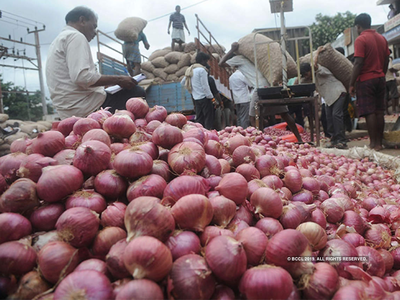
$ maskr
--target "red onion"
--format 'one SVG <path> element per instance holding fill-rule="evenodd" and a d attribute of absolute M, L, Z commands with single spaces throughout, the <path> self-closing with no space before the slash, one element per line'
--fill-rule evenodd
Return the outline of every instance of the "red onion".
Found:
<path fill-rule="evenodd" d="M 84 270 L 71 273 L 64 279 L 61 282 L 57 287 L 54 294 L 54 300 L 69 299 L 75 299 L 81 297 L 84 299 L 93 300 L 107 300 L 112 299 L 113 291 L 111 284 L 108 278 L 103 274 L 97 271 L 91 270 Z"/>
<path fill-rule="evenodd" d="M 20 167 L 21 163 L 25 160 L 27 156 L 25 153 L 21 153 L 17 152 L 18 153 L 12 153 L 2 157 L 3 158 L 0 162 L 0 172 L 4 177 L 4 178 L 9 184 L 13 182 L 18 178 L 16 173 Z"/>
<path fill-rule="evenodd" d="M 82 262 L 75 268 L 74 272 L 86 270 L 92 270 L 97 271 L 107 276 L 108 278 L 110 275 L 110 274 L 107 268 L 107 266 L 105 262 L 99 259 L 91 258 L 93 259 L 88 259 Z"/>
<path fill-rule="evenodd" d="M 174 126 L 162 124 L 155 129 L 152 135 L 152 141 L 157 145 L 167 149 L 170 149 L 183 141 L 183 136 L 180 129 Z"/>
<path fill-rule="evenodd" d="M 77 135 L 72 132 L 71 133 L 71 134 L 66 137 L 65 138 L 65 148 L 67 149 L 71 149 L 75 150 L 81 143 L 82 141 L 82 137 L 79 135 Z"/>
<path fill-rule="evenodd" d="M 372 276 L 376 276 L 381 277 L 385 274 L 385 264 L 381 255 L 378 251 L 370 247 L 366 246 L 360 246 L 356 248 L 359 257 L 368 257 L 368 261 L 362 261 L 362 266 L 364 270 L 365 271 Z"/>
<path fill-rule="evenodd" d="M 301 190 L 303 183 L 301 175 L 297 170 L 291 170 L 285 173 L 284 181 L 284 185 L 293 193 L 299 192 Z"/>
<path fill-rule="evenodd" d="M 235 300 L 235 295 L 232 289 L 222 285 L 218 285 L 215 287 L 215 291 L 211 299 L 216 300 Z"/>
<path fill-rule="evenodd" d="M 95 190 L 107 199 L 118 199 L 124 195 L 125 195 L 128 185 L 125 179 L 118 174 L 115 170 L 106 170 L 99 173 L 96 177 L 94 183 Z"/>
<path fill-rule="evenodd" d="M 95 120 L 90 118 L 81 118 L 75 122 L 73 126 L 73 130 L 74 134 L 82 136 L 84 136 L 85 133 L 92 129 L 99 129 L 102 127 L 101 126 L 98 121 Z"/>
<path fill-rule="evenodd" d="M 81 171 L 77 168 L 73 166 L 67 165 L 61 165 L 57 166 L 50 166 L 43 169 L 42 175 L 39 179 L 37 185 L 37 193 L 39 197 L 47 202 L 57 202 L 61 200 L 65 197 L 77 190 L 82 186 L 83 182 L 83 175 Z"/>
<path fill-rule="evenodd" d="M 152 169 L 151 174 L 155 174 L 161 176 L 167 182 L 169 182 L 171 178 L 171 173 L 168 165 L 165 161 L 159 160 L 154 160 Z"/>
<path fill-rule="evenodd" d="M 248 182 L 248 192 L 247 199 L 250 199 L 252 194 L 258 189 L 262 187 L 268 187 L 262 180 L 256 179 L 254 179 Z"/>
<path fill-rule="evenodd" d="M 330 299 L 337 290 L 339 286 L 339 278 L 337 273 L 335 269 L 331 265 L 327 263 L 322 262 L 314 264 L 314 270 L 312 274 L 307 274 L 303 276 L 300 280 L 304 286 L 303 293 L 305 298 L 310 299 Z"/>
<path fill-rule="evenodd" d="M 233 201 L 238 205 L 244 202 L 247 196 L 248 191 L 246 179 L 239 173 L 229 173 L 224 175 L 218 186 L 215 189 L 222 195 Z"/>
<path fill-rule="evenodd" d="M 390 252 L 392 256 L 394 261 L 393 264 L 393 269 L 398 270 L 400 269 L 400 247 L 399 249 L 398 247 L 394 249 L 390 251 Z"/>
<path fill-rule="evenodd" d="M 117 242 L 110 248 L 110 250 L 108 254 L 107 253 L 106 260 L 107 268 L 114 278 L 119 279 L 125 278 L 130 276 L 130 274 L 126 268 L 124 262 L 124 256 L 125 250 L 128 244 L 125 240 L 121 240 Z"/>
<path fill-rule="evenodd" d="M 81 118 L 73 116 L 62 120 L 61 120 L 57 127 L 58 132 L 59 131 L 66 137 L 72 132 L 74 124 Z"/>
<path fill-rule="evenodd" d="M 215 191 L 215 187 L 218 186 L 218 185 L 222 179 L 222 177 L 221 176 L 217 176 L 213 175 L 207 178 L 206 179 L 208 183 L 210 188 L 210 192 L 214 192 L 214 194 L 219 196 L 220 195 L 219 192 Z"/>
<path fill-rule="evenodd" d="M 152 135 L 147 133 L 147 132 L 141 130 L 137 130 L 136 132 L 131 135 L 129 139 L 129 143 L 132 144 L 149 141 L 153 140 L 152 139 Z"/>
<path fill-rule="evenodd" d="M 0 212 L 11 212 L 22 213 L 35 207 L 39 206 L 39 202 L 38 198 L 36 194 L 37 185 L 33 181 L 29 179 L 22 178 L 17 180 L 1 195 L 0 200 Z"/>
<path fill-rule="evenodd" d="M 210 268 L 203 257 L 195 254 L 188 254 L 176 260 L 173 264 L 170 275 L 172 288 L 171 295 L 176 299 L 210 299 L 215 290 L 215 279 L 214 279 Z"/>
<path fill-rule="evenodd" d="M 245 200 L 245 202 L 241 205 L 238 208 L 236 212 L 235 219 L 243 220 L 245 222 L 250 225 L 254 225 L 253 219 L 254 215 L 254 208 L 249 201 Z"/>
<path fill-rule="evenodd" d="M 75 207 L 67 210 L 59 217 L 56 224 L 56 228 L 60 235 L 74 247 L 82 247 L 90 245 L 92 241 L 97 233 L 99 225 L 99 220 L 98 215 L 89 209 L 84 207 Z"/>
<path fill-rule="evenodd" d="M 40 269 L 42 276 L 48 281 L 53 284 L 57 283 L 60 277 L 64 276 L 72 272 L 79 263 L 80 258 L 79 255 L 78 250 L 67 243 L 60 241 L 55 241 L 46 244 L 40 251 L 38 254 L 38 265 Z"/>
<path fill-rule="evenodd" d="M 124 220 L 125 212 L 127 207 L 124 203 L 120 202 L 114 202 L 107 206 L 107 208 L 102 212 L 101 217 L 101 224 L 103 227 L 112 226 L 121 227 L 119 228 L 125 229 Z"/>
<path fill-rule="evenodd" d="M 61 132 L 55 131 L 48 131 L 39 133 L 37 137 L 34 139 L 32 141 L 31 149 L 32 153 L 39 153 L 45 156 L 51 157 L 60 151 L 64 149 L 65 145 L 65 138 Z"/>
<path fill-rule="evenodd" d="M 133 145 L 131 148 L 132 151 L 136 150 L 137 151 L 142 151 L 148 154 L 152 157 L 153 160 L 157 159 L 159 156 L 159 149 L 157 145 L 152 142 L 143 142 L 134 144 Z"/>
<path fill-rule="evenodd" d="M 75 154 L 76 151 L 71 149 L 66 149 L 59 152 L 53 157 L 58 163 L 58 165 L 72 165 Z"/>
<path fill-rule="evenodd" d="M 152 168 L 153 161 L 150 155 L 142 151 L 137 151 L 129 149 L 128 150 L 124 150 L 119 153 L 115 157 L 113 164 L 115 171 L 122 176 L 127 177 L 133 179 L 141 177 L 150 173 Z"/>
<path fill-rule="evenodd" d="M 369 211 L 368 220 L 368 222 L 375 223 L 390 223 L 390 212 L 385 209 L 386 208 L 379 206 L 377 206 L 373 208 Z"/>
<path fill-rule="evenodd" d="M 200 194 L 205 195 L 208 190 L 204 179 L 200 177 L 184 175 L 182 175 L 170 181 L 164 190 L 163 197 L 163 202 L 168 202 L 173 204 L 177 201 L 184 196 L 192 194 Z"/>
<path fill-rule="evenodd" d="M 363 246 L 365 245 L 365 239 L 360 234 L 356 233 L 347 233 L 342 236 L 341 235 L 341 239 L 354 246 L 354 247 Z"/>
<path fill-rule="evenodd" d="M 275 190 L 280 189 L 283 187 L 283 182 L 278 176 L 274 175 L 266 175 L 268 176 L 264 176 L 261 180 L 269 187 Z"/>
<path fill-rule="evenodd" d="M 172 256 L 170 250 L 161 242 L 155 238 L 148 236 L 140 236 L 131 241 L 126 248 L 123 256 L 125 266 L 132 276 L 137 279 L 146 278 L 157 282 L 161 280 L 170 272 L 172 265 Z"/>
<path fill-rule="evenodd" d="M 364 221 L 360 216 L 360 215 L 353 211 L 349 210 L 344 212 L 342 223 L 349 227 L 353 227 L 360 235 L 363 235 L 366 228 Z"/>
<path fill-rule="evenodd" d="M 292 195 L 292 197 L 291 201 L 295 202 L 299 202 L 307 204 L 309 204 L 313 203 L 313 194 L 309 190 L 303 189 L 298 192 Z"/>
<path fill-rule="evenodd" d="M 311 248 L 306 237 L 299 231 L 291 229 L 287 229 L 277 233 L 269 240 L 266 251 L 266 262 L 274 265 L 283 267 L 285 269 L 295 278 L 296 278 L 304 274 L 308 274 L 312 273 L 313 266 L 312 263 L 306 262 L 301 262 L 288 260 L 288 257 L 292 257 L 311 256 Z"/>
<path fill-rule="evenodd" d="M 31 271 L 27 273 L 20 279 L 18 288 L 16 292 L 9 297 L 11 299 L 32 299 L 50 289 L 50 285 L 40 276 L 39 272 L 35 271 Z"/>
<path fill-rule="evenodd" d="M 228 229 L 233 232 L 234 237 L 235 236 L 241 231 L 246 228 L 250 227 L 249 224 L 242 220 L 234 218 L 228 225 L 227 229 Z"/>
<path fill-rule="evenodd" d="M 170 151 L 168 155 L 168 163 L 174 172 L 180 174 L 187 170 L 193 171 L 194 173 L 198 173 L 203 169 L 205 165 L 206 157 L 203 147 L 195 143 L 191 142 L 183 142 L 174 146 Z"/>
<path fill-rule="evenodd" d="M 150 280 L 144 279 L 138 279 L 136 280 L 132 280 L 125 284 L 122 288 L 118 293 L 115 300 L 145 299 L 164 300 L 163 293 L 161 289 L 157 284 Z"/>
<path fill-rule="evenodd" d="M 162 198 L 164 189 L 167 185 L 166 181 L 159 175 L 152 174 L 150 175 L 141 177 L 141 178 L 135 181 L 128 187 L 127 192 L 127 198 L 129 202 L 130 202 L 136 198 L 143 196 L 151 196 L 159 198 Z"/>
<path fill-rule="evenodd" d="M 246 253 L 247 259 L 247 264 L 249 265 L 256 266 L 263 262 L 268 240 L 266 236 L 260 229 L 254 227 L 250 227 L 242 230 L 236 236 L 237 241 L 241 242 L 243 246 Z"/>
<path fill-rule="evenodd" d="M 57 160 L 54 159 L 49 157 L 43 157 L 36 159 L 35 158 L 31 160 L 29 159 L 31 156 L 35 156 L 37 154 L 31 154 L 24 160 L 22 162 L 19 169 L 18 168 L 17 175 L 20 177 L 31 179 L 32 181 L 37 182 L 42 173 L 42 169 L 47 166 L 56 165 L 58 164 Z"/>
<path fill-rule="evenodd" d="M 65 210 L 64 205 L 60 203 L 53 203 L 55 204 L 50 204 L 42 206 L 33 211 L 30 217 L 30 221 L 32 225 L 36 230 L 43 231 L 49 231 L 55 229 L 55 225 L 59 217 Z"/>
<path fill-rule="evenodd" d="M 223 146 L 218 141 L 212 140 L 208 140 L 204 147 L 206 154 L 215 156 L 218 159 L 222 157 L 223 151 Z"/>
<path fill-rule="evenodd" d="M 42 232 L 37 232 L 32 235 L 31 234 L 32 240 L 32 246 L 35 251 L 38 252 L 47 244 L 51 242 L 60 241 L 61 241 L 61 237 L 58 234 L 56 230 L 52 230 L 54 231 Z"/>
<path fill-rule="evenodd" d="M 0 244 L 0 261 L 2 262 L 0 265 L 0 273 L 6 276 L 11 275 L 16 275 L 14 276 L 22 275 L 30 271 L 35 267 L 36 263 L 36 258 L 37 256 L 33 248 L 18 241 L 11 241 Z"/>
<path fill-rule="evenodd" d="M 103 129 L 110 135 L 120 139 L 124 138 L 128 138 L 136 131 L 136 127 L 134 121 L 129 116 L 124 114 L 119 114 L 121 115 L 114 115 L 106 119 L 103 125 Z"/>
<path fill-rule="evenodd" d="M 228 139 L 224 144 L 224 145 L 227 150 L 229 154 L 232 154 L 236 148 L 243 145 L 248 146 L 250 146 L 250 143 L 248 139 L 240 134 L 236 134 L 236 135 Z"/>
<path fill-rule="evenodd" d="M 28 235 L 32 232 L 32 228 L 31 224 L 28 219 L 21 215 L 16 213 L 6 213 L 8 212 L 0 214 L 0 244 L 10 241 L 17 240 L 24 237 Z"/>
<path fill-rule="evenodd" d="M 21 152 L 22 153 L 26 153 L 26 151 L 29 143 L 30 144 L 31 144 L 31 140 L 27 138 L 21 138 L 13 141 L 10 146 L 10 152 L 13 153 Z"/>
<path fill-rule="evenodd" d="M 330 223 L 336 223 L 340 221 L 343 218 L 344 214 L 344 210 L 342 205 L 337 201 L 333 198 L 331 198 L 326 200 L 321 204 L 320 208 L 324 213 L 326 216 L 326 220 Z"/>
<path fill-rule="evenodd" d="M 367 245 L 371 245 L 377 249 L 383 248 L 384 249 L 389 249 L 391 245 L 391 232 L 387 225 L 381 224 L 372 224 L 369 229 L 366 230 L 364 234 L 365 242 L 366 240 Z"/>
<path fill-rule="evenodd" d="M 373 197 L 367 197 L 365 198 L 364 198 L 361 204 L 363 208 L 364 208 L 369 211 L 373 208 L 377 206 L 379 204 L 379 200 Z"/>
<path fill-rule="evenodd" d="M 272 156 L 268 155 L 263 155 L 256 159 L 255 166 L 259 171 L 262 178 L 268 175 L 277 175 L 281 172 L 278 167 L 276 159 Z"/>
<path fill-rule="evenodd" d="M 179 199 L 179 201 L 172 207 L 171 212 L 174 218 L 176 223 L 181 229 L 185 229 L 197 231 L 202 232 L 206 226 L 210 223 L 213 217 L 213 208 L 208 198 L 203 195 L 197 194 L 190 194 Z"/>
<path fill-rule="evenodd" d="M 316 223 L 312 222 L 304 222 L 297 227 L 296 230 L 300 231 L 307 239 L 312 248 L 313 251 L 317 251 L 320 250 L 326 246 L 327 240 L 327 235 L 325 231 L 321 226 Z"/>
<path fill-rule="evenodd" d="M 283 206 L 282 201 L 278 194 L 273 189 L 266 187 L 262 187 L 258 189 L 251 195 L 250 200 L 251 204 L 255 207 L 255 213 L 265 217 L 279 218 L 282 213 Z"/>
<path fill-rule="evenodd" d="M 152 134 L 156 128 L 162 124 L 160 121 L 156 120 L 151 120 L 148 124 L 145 129 L 147 133 Z"/>
<path fill-rule="evenodd" d="M 279 219 L 281 223 L 285 229 L 293 229 L 297 228 L 304 219 L 302 212 L 299 207 L 293 204 L 289 204 L 289 205 L 284 206 L 282 210 L 282 213 Z"/>
<path fill-rule="evenodd" d="M 239 289 L 242 294 L 246 296 L 247 299 L 262 299 L 266 297 L 267 294 L 269 299 L 288 299 L 288 298 L 292 292 L 293 283 L 290 274 L 285 270 L 280 267 L 277 267 L 269 265 L 261 265 L 263 266 L 254 267 L 246 271 L 240 281 Z"/>
<path fill-rule="evenodd" d="M 148 123 L 154 120 L 156 120 L 162 122 L 166 119 L 167 115 L 167 111 L 165 107 L 156 105 L 152 108 L 151 107 L 145 117 Z"/>
<path fill-rule="evenodd" d="M 99 122 L 100 125 L 103 125 L 104 121 L 109 117 L 112 116 L 112 113 L 107 110 L 108 108 L 105 109 L 101 108 L 101 109 L 90 114 L 89 114 L 87 118 L 93 119 Z"/>
<path fill-rule="evenodd" d="M 208 136 L 204 130 L 202 129 L 204 128 L 193 128 L 189 130 L 184 132 L 183 135 L 184 139 L 193 138 L 197 139 L 203 146 L 208 142 Z"/>
<path fill-rule="evenodd" d="M 260 179 L 260 174 L 258 170 L 253 166 L 255 165 L 243 163 L 236 168 L 236 172 L 240 174 L 249 182 L 252 180 L 256 179 Z"/>
<path fill-rule="evenodd" d="M 75 207 L 85 207 L 100 214 L 102 212 L 106 209 L 107 205 L 107 204 L 103 196 L 97 193 L 92 190 L 82 190 L 76 192 L 72 195 L 67 198 L 65 205 L 66 205 L 66 209 L 69 209 Z"/>
<path fill-rule="evenodd" d="M 283 230 L 283 228 L 281 224 L 278 220 L 271 218 L 266 217 L 261 219 L 256 223 L 255 227 L 259 229 L 264 232 L 268 239 L 272 238 L 274 235 Z"/>
<path fill-rule="evenodd" d="M 168 239 L 165 244 L 170 250 L 174 261 L 183 256 L 189 254 L 199 254 L 201 249 L 200 240 L 198 236 L 194 233 L 190 231 L 184 231 L 176 230 Z"/>
<path fill-rule="evenodd" d="M 214 274 L 219 280 L 228 285 L 234 285 L 238 283 L 241 277 L 246 270 L 247 260 L 245 251 L 242 244 L 233 238 L 226 236 L 219 236 L 212 239 L 206 247 L 205 256 L 207 263 Z"/>
<path fill-rule="evenodd" d="M 320 190 L 320 184 L 315 178 L 309 177 L 305 177 L 302 179 L 303 183 L 303 188 L 311 192 L 315 195 L 319 195 L 318 194 Z"/>
<path fill-rule="evenodd" d="M 81 144 L 76 150 L 75 157 L 74 155 L 73 165 L 87 175 L 96 175 L 107 168 L 110 162 L 111 156 L 111 151 L 109 147 L 105 144 L 101 142 L 96 140 L 92 140 Z"/>
<path fill-rule="evenodd" d="M 219 159 L 219 161 L 221 165 L 221 174 L 225 174 L 230 172 L 231 168 L 231 166 L 227 160 L 223 159 Z"/>
<path fill-rule="evenodd" d="M 82 143 L 84 143 L 88 141 L 95 140 L 102 142 L 108 146 L 109 148 L 111 144 L 111 140 L 107 132 L 101 129 L 92 129 L 85 133 L 85 134 L 82 139 Z"/>
<path fill-rule="evenodd" d="M 181 128 L 187 123 L 187 119 L 184 114 L 178 113 L 171 113 L 166 117 L 165 122 L 169 123 L 171 125 Z"/>
<path fill-rule="evenodd" d="M 209 199 L 209 200 L 213 208 L 213 217 L 212 222 L 217 225 L 222 227 L 225 228 L 236 214 L 236 204 L 231 200 L 223 196 L 219 196 Z"/>
<path fill-rule="evenodd" d="M 232 157 L 235 168 L 244 163 L 252 163 L 254 162 L 256 158 L 254 153 L 251 147 L 243 145 L 238 147 L 233 151 Z"/>
<path fill-rule="evenodd" d="M 145 99 L 139 98 L 131 98 L 127 100 L 126 105 L 126 109 L 132 113 L 133 113 L 136 119 L 145 117 L 149 110 L 149 108 L 148 104 Z"/>
<path fill-rule="evenodd" d="M 221 174 L 221 165 L 216 157 L 209 155 L 206 154 L 205 166 L 201 174 L 203 177 L 207 178 L 213 175 L 216 176 L 220 176 Z"/>
<path fill-rule="evenodd" d="M 387 273 L 391 271 L 393 267 L 394 263 L 394 259 L 390 252 L 384 249 L 379 249 L 378 251 L 381 255 L 385 265 L 385 273 Z"/>
<path fill-rule="evenodd" d="M 122 239 L 124 239 L 127 237 L 127 233 L 122 229 L 118 227 L 107 227 L 98 232 L 98 233 L 94 239 L 92 247 L 92 251 L 94 255 L 102 257 L 105 257 L 109 251 L 112 246 L 113 245 L 117 242 Z"/>
<path fill-rule="evenodd" d="M 202 246 L 206 246 L 212 239 L 218 236 L 227 236 L 234 237 L 234 233 L 230 230 L 228 229 L 224 229 L 217 226 L 207 226 L 201 234 L 200 237 L 200 242 Z"/>
<path fill-rule="evenodd" d="M 314 222 L 318 224 L 323 228 L 326 228 L 326 218 L 323 212 L 318 208 L 313 211 L 312 211 L 310 216 L 307 219 L 307 221 Z"/>
<path fill-rule="evenodd" d="M 127 241 L 131 241 L 136 238 L 145 235 L 154 237 L 164 242 L 168 239 L 169 235 L 174 231 L 175 225 L 174 217 L 172 215 L 170 209 L 160 204 L 158 198 L 142 196 L 135 199 L 127 206 L 124 222 L 128 233 Z"/>

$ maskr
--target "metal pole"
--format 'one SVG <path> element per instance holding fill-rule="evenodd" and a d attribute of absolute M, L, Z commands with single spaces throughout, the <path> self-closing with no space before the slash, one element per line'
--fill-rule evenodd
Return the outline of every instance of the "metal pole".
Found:
<path fill-rule="evenodd" d="M 41 58 L 40 47 L 39 36 L 38 32 L 43 30 L 35 30 L 34 32 L 33 30 L 35 37 L 35 45 L 37 58 L 38 64 L 38 69 L 40 85 L 42 104 L 43 115 L 45 116 L 48 114 L 46 101 L 45 96 L 44 82 L 43 75 L 42 65 Z"/>
<path fill-rule="evenodd" d="M 0 83 L 0 113 L 4 113 L 3 100 L 2 90 L 1 85 L 1 80 Z"/>
<path fill-rule="evenodd" d="M 282 80 L 283 90 L 287 90 L 287 66 L 286 47 L 286 43 L 285 39 L 286 35 L 286 30 L 284 18 L 284 3 L 282 0 L 281 7 L 280 15 L 281 23 L 281 42 L 282 62 Z"/>

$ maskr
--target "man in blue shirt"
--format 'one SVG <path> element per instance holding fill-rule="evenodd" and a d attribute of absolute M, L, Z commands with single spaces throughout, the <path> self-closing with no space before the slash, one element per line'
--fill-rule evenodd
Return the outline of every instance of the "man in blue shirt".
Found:
<path fill-rule="evenodd" d="M 175 8 L 176 12 L 170 15 L 170 18 L 168 28 L 168 34 L 170 34 L 170 31 L 171 23 L 173 28 L 172 30 L 171 39 L 172 37 L 171 50 L 175 52 L 175 43 L 179 43 L 179 51 L 182 52 L 183 48 L 182 44 L 185 43 L 185 36 L 183 26 L 185 27 L 188 32 L 190 36 L 190 32 L 186 24 L 185 17 L 181 14 L 180 13 L 181 9 L 179 5 L 178 4 Z"/>
<path fill-rule="evenodd" d="M 145 46 L 147 50 L 151 47 L 150 46 L 145 35 L 142 30 L 138 35 L 138 39 L 133 42 L 124 42 L 123 47 L 123 55 L 125 58 L 127 62 L 128 70 L 129 73 L 132 77 L 140 73 L 141 69 L 141 56 L 139 48 L 139 43 L 142 41 Z"/>

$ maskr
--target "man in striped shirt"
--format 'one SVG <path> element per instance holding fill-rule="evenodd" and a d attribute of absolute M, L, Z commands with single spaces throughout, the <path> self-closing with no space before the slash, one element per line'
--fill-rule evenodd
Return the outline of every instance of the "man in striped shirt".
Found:
<path fill-rule="evenodd" d="M 175 8 L 176 12 L 170 15 L 170 19 L 168 27 L 168 34 L 170 34 L 170 28 L 172 23 L 172 31 L 171 38 L 172 36 L 171 50 L 174 51 L 175 49 L 175 43 L 179 43 L 179 51 L 182 52 L 183 48 L 182 44 L 185 43 L 185 36 L 183 26 L 185 27 L 188 32 L 190 36 L 190 32 L 187 26 L 185 19 L 185 17 L 180 13 L 181 9 L 179 5 L 178 4 Z"/>

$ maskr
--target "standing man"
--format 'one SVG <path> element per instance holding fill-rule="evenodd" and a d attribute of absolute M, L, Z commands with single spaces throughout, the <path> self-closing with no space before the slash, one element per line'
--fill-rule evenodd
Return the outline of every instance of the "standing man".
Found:
<path fill-rule="evenodd" d="M 75 8 L 68 13 L 65 18 L 67 24 L 60 34 L 56 38 L 49 47 L 46 66 L 46 73 L 47 83 L 52 101 L 61 119 L 64 119 L 72 116 L 85 117 L 101 107 L 111 107 L 110 111 L 113 112 L 117 109 L 126 109 L 125 104 L 127 100 L 133 97 L 145 97 L 145 92 L 132 77 L 128 76 L 102 75 L 96 69 L 91 53 L 89 42 L 96 36 L 97 20 L 96 14 L 90 9 L 86 7 L 81 6 Z M 119 85 L 124 89 L 114 94 L 107 94 L 103 86 Z"/>
<path fill-rule="evenodd" d="M 232 92 L 233 100 L 236 107 L 237 117 L 237 126 L 242 126 L 245 130 L 250 124 L 249 116 L 250 100 L 250 94 L 249 89 L 251 85 L 247 80 L 245 76 L 236 68 L 235 72 L 229 77 L 229 85 Z"/>
<path fill-rule="evenodd" d="M 171 37 L 172 39 L 171 46 L 171 50 L 175 52 L 175 43 L 179 43 L 179 51 L 182 52 L 183 48 L 182 44 L 185 43 L 185 36 L 183 26 L 185 27 L 188 32 L 190 36 L 190 32 L 185 21 L 185 17 L 180 13 L 181 9 L 179 5 L 177 5 L 175 9 L 176 12 L 170 15 L 170 19 L 168 27 L 168 34 L 170 34 L 170 28 L 172 23 L 172 33 Z"/>
<path fill-rule="evenodd" d="M 396 78 L 398 75 L 398 71 L 394 68 L 393 67 L 393 62 L 392 64 L 393 59 L 392 56 L 389 56 L 389 61 L 388 70 L 386 74 L 386 98 L 385 98 L 387 106 L 386 105 L 387 114 L 389 114 L 388 111 L 388 105 L 389 107 L 388 100 L 391 99 L 392 101 L 392 114 L 395 114 L 398 106 L 399 104 L 399 94 L 397 88 L 397 83 Z M 389 49 L 390 53 L 392 53 L 391 49 L 390 51 Z"/>
<path fill-rule="evenodd" d="M 382 149 L 382 143 L 384 127 L 385 95 L 386 86 L 385 75 L 387 71 L 390 52 L 389 53 L 388 44 L 385 38 L 374 30 L 371 30 L 371 18 L 367 13 L 362 13 L 355 18 L 355 25 L 359 35 L 355 41 L 354 55 L 355 59 L 350 84 L 349 91 L 352 96 L 357 95 L 356 105 L 359 117 L 365 116 L 370 140 L 370 148 L 378 151 Z"/>
<path fill-rule="evenodd" d="M 196 121 L 201 124 L 207 129 L 211 130 L 213 128 L 214 120 L 214 106 L 212 102 L 214 97 L 209 86 L 207 64 L 210 57 L 207 53 L 199 52 L 196 57 L 196 63 L 191 66 L 186 70 L 185 75 L 181 82 L 192 96 L 194 103 L 195 110 L 196 116 Z"/>
<path fill-rule="evenodd" d="M 390 10 L 387 16 L 388 19 L 390 19 L 394 17 L 397 13 L 396 9 L 394 8 L 393 4 L 390 4 L 389 7 Z"/>
<path fill-rule="evenodd" d="M 133 42 L 124 42 L 123 47 L 123 55 L 127 62 L 128 70 L 129 73 L 132 77 L 139 74 L 141 71 L 141 54 L 139 48 L 139 43 L 142 41 L 147 51 L 150 47 L 150 46 L 145 35 L 142 30 L 138 35 L 138 39 Z"/>

